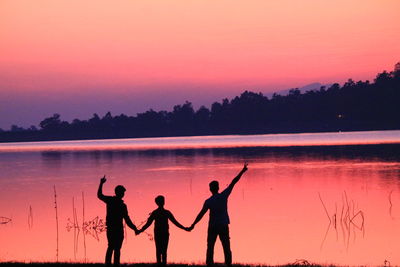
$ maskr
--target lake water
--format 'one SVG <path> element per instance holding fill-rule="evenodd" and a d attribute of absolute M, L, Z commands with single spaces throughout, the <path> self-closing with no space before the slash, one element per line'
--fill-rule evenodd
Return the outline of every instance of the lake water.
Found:
<path fill-rule="evenodd" d="M 400 131 L 234 136 L 220 136 L 49 142 L 15 143 L 0 144 L 0 261 L 74 261 L 102 262 L 107 244 L 104 228 L 105 206 L 96 196 L 99 180 L 105 174 L 108 178 L 103 192 L 112 196 L 115 185 L 121 184 L 128 188 L 124 199 L 134 224 L 141 225 L 146 221 L 150 212 L 156 208 L 153 198 L 162 193 L 166 198 L 166 206 L 184 226 L 189 226 L 209 196 L 208 183 L 216 178 L 223 189 L 240 170 L 245 162 L 249 162 L 249 170 L 236 186 L 229 199 L 231 243 L 234 263 L 287 264 L 303 259 L 313 263 L 349 265 L 383 265 L 386 259 L 392 266 L 400 264 Z M 168 252 L 169 262 L 204 263 L 205 257 L 208 214 L 191 233 L 185 232 L 170 224 L 170 243 Z M 155 249 L 151 227 L 138 237 L 128 228 L 122 251 L 121 262 L 155 262 Z M 218 240 L 215 250 L 215 261 L 223 262 L 222 248 Z M 56 190 L 57 218 L 56 214 L 54 189 Z"/>

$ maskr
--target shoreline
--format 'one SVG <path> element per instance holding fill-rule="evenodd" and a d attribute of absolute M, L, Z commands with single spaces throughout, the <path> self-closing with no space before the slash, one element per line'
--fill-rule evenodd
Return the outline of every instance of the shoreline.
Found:
<path fill-rule="evenodd" d="M 0 262 L 0 266 L 12 266 L 16 267 L 21 266 L 33 266 L 58 267 L 69 266 L 73 267 L 86 266 L 105 266 L 104 263 L 89 262 L 85 263 L 75 262 L 24 262 L 10 261 L 8 262 Z M 257 264 L 232 264 L 232 267 L 297 267 L 301 266 L 324 267 L 339 267 L 339 265 L 328 264 L 326 265 L 311 263 L 305 260 L 298 260 L 297 262 L 279 265 Z M 186 263 L 173 263 L 166 265 L 172 267 L 208 267 L 204 264 Z M 155 263 L 121 263 L 120 266 L 146 267 L 154 267 L 159 266 Z M 218 267 L 225 267 L 226 265 L 222 263 L 217 263 L 213 266 Z M 347 267 L 347 265 L 341 265 L 342 267 L 345 266 Z M 364 266 L 363 264 L 358 266 Z"/>

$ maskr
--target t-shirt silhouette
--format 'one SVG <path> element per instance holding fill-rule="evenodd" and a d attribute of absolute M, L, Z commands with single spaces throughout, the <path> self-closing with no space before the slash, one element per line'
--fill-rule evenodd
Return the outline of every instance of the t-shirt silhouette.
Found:
<path fill-rule="evenodd" d="M 105 202 L 107 207 L 106 224 L 107 228 L 110 229 L 123 229 L 123 219 L 129 216 L 128 215 L 127 207 L 123 200 L 114 196 L 104 196 L 100 199 Z"/>
<path fill-rule="evenodd" d="M 213 195 L 205 201 L 204 206 L 208 209 L 210 210 L 209 215 L 209 226 L 214 227 L 212 226 L 226 225 L 230 223 L 227 207 L 228 198 L 233 188 L 229 187 L 220 193 L 218 193 Z"/>
<path fill-rule="evenodd" d="M 173 217 L 172 213 L 168 210 L 162 208 L 158 208 L 151 213 L 149 220 L 153 220 L 155 221 L 154 230 L 155 233 L 168 233 L 169 227 L 168 220 L 172 218 L 174 218 Z"/>

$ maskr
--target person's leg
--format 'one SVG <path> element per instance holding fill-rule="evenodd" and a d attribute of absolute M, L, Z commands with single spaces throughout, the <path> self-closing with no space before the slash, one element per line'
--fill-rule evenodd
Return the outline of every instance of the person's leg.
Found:
<path fill-rule="evenodd" d="M 122 245 L 124 237 L 123 230 L 121 229 L 122 230 L 115 234 L 115 240 L 114 257 L 114 266 L 119 266 L 120 264 L 120 252 Z"/>
<path fill-rule="evenodd" d="M 154 240 L 155 240 L 156 252 L 156 256 L 157 264 L 160 265 L 161 263 L 162 242 L 162 238 L 159 234 L 155 233 Z"/>
<path fill-rule="evenodd" d="M 119 266 L 120 264 L 120 248 L 118 249 L 117 247 L 114 251 L 114 266 Z"/>
<path fill-rule="evenodd" d="M 110 265 L 111 265 L 112 254 L 114 249 L 113 234 L 111 230 L 107 230 L 107 234 L 108 246 L 106 253 L 105 260 L 105 264 L 109 266 Z"/>
<path fill-rule="evenodd" d="M 219 232 L 219 237 L 221 241 L 223 248 L 225 260 L 225 263 L 227 266 L 231 266 L 232 264 L 232 255 L 230 247 L 230 241 L 229 230 L 229 226 L 228 225 L 221 227 L 221 228 Z"/>
<path fill-rule="evenodd" d="M 167 263 L 167 252 L 169 240 L 169 233 L 166 233 L 165 236 L 164 241 L 162 245 L 162 263 L 165 267 Z"/>
<path fill-rule="evenodd" d="M 112 247 L 108 246 L 106 253 L 105 259 L 105 263 L 108 267 L 109 266 L 111 265 L 111 261 L 112 257 L 113 249 Z"/>
<path fill-rule="evenodd" d="M 212 266 L 214 263 L 213 257 L 214 255 L 214 248 L 218 232 L 216 231 L 215 227 L 210 227 L 210 225 L 208 229 L 207 244 L 207 250 L 206 259 L 206 263 L 208 266 Z"/>

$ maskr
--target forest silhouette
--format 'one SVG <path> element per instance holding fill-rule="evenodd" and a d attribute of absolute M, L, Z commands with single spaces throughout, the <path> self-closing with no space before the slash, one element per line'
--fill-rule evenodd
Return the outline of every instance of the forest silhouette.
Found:
<path fill-rule="evenodd" d="M 224 99 L 220 102 L 214 102 L 209 109 L 203 105 L 196 111 L 190 102 L 174 106 L 172 111 L 155 111 L 151 109 L 145 112 L 130 116 L 123 114 L 114 116 L 109 112 L 102 117 L 96 114 L 86 120 L 75 119 L 71 122 L 63 121 L 59 113 L 40 121 L 40 129 L 33 127 L 26 129 L 13 125 L 10 131 L 0 131 L 0 142 L 21 141 L 94 139 L 151 137 L 180 136 L 207 135 L 285 133 L 308 132 L 349 131 L 400 129 L 400 61 L 391 72 L 384 71 L 376 76 L 373 82 L 365 81 L 354 82 L 351 78 L 341 86 L 337 83 L 333 84 L 327 88 L 323 86 L 316 90 L 311 90 L 303 93 L 297 88 L 291 89 L 287 95 L 273 94 L 270 98 L 260 93 L 246 91 L 232 99 Z"/>

